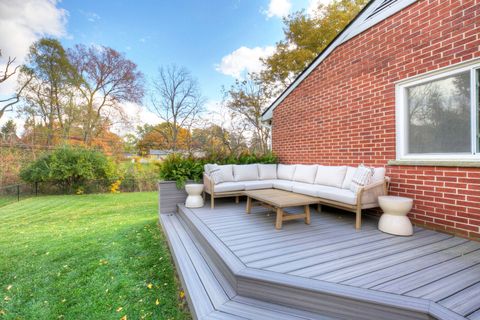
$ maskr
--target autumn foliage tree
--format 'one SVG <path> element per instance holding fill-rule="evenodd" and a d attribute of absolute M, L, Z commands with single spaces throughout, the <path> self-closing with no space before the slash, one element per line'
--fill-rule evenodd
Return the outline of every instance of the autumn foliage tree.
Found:
<path fill-rule="evenodd" d="M 99 48 L 91 46 L 77 45 L 69 53 L 69 57 L 80 79 L 77 88 L 80 93 L 80 101 L 81 111 L 80 115 L 83 141 L 87 145 L 91 145 L 94 138 L 98 136 L 104 129 L 118 122 L 126 123 L 128 120 L 121 104 L 125 102 L 140 103 L 144 95 L 143 82 L 143 75 L 137 68 L 136 64 L 129 60 L 122 54 L 112 48 L 104 47 Z"/>
<path fill-rule="evenodd" d="M 144 154 L 148 153 L 149 149 L 166 150 L 173 150 L 173 147 L 171 137 L 171 125 L 165 122 L 155 125 L 145 125 L 142 127 L 138 128 L 139 138 L 137 144 L 139 151 Z M 190 136 L 190 131 L 184 128 L 178 128 L 177 138 L 176 145 L 177 150 L 187 150 L 189 146 Z"/>
<path fill-rule="evenodd" d="M 285 38 L 277 43 L 274 54 L 262 60 L 265 68 L 261 73 L 261 78 L 263 82 L 272 86 L 272 91 L 276 93 L 287 85 L 302 71 L 310 64 L 313 60 L 335 37 L 358 13 L 369 0 L 333 0 L 327 5 L 320 3 L 318 7 L 311 16 L 304 11 L 297 12 L 290 15 L 284 19 L 284 32 Z M 279 88 L 278 84 L 283 84 Z"/>

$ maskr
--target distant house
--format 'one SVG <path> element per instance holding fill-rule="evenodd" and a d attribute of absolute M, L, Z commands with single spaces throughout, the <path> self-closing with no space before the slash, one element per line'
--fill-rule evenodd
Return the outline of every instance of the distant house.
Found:
<path fill-rule="evenodd" d="M 148 158 L 151 160 L 162 160 L 170 154 L 174 152 L 171 150 L 162 150 L 150 149 L 148 154 Z"/>
<path fill-rule="evenodd" d="M 374 166 L 385 166 L 392 180 L 390 194 L 415 198 L 411 218 L 416 224 L 454 234 L 480 239 L 480 87 L 480 0 L 449 1 L 443 0 L 373 0 L 363 10 L 269 107 L 263 115 L 263 120 L 272 126 L 272 149 L 284 163 L 315 163 L 329 165 L 357 165 L 361 163 Z"/>

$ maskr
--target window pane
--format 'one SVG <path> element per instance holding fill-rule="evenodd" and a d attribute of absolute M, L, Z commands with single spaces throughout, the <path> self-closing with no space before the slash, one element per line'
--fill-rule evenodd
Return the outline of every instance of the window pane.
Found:
<path fill-rule="evenodd" d="M 470 71 L 411 87 L 407 89 L 408 117 L 407 121 L 408 125 L 408 153 L 471 153 L 471 122 Z"/>

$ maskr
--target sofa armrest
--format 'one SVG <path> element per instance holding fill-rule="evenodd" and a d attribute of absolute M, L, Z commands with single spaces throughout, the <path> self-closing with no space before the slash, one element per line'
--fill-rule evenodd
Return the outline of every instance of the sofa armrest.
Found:
<path fill-rule="evenodd" d="M 203 176 L 204 190 L 208 193 L 212 194 L 214 189 L 213 186 L 213 181 L 210 176 L 205 173 L 203 173 Z"/>
<path fill-rule="evenodd" d="M 364 187 L 359 189 L 357 193 L 357 198 L 361 204 L 369 204 L 378 203 L 378 197 L 384 195 L 388 195 L 388 189 L 390 178 L 386 176 L 383 181 L 379 181 L 368 185 Z"/>

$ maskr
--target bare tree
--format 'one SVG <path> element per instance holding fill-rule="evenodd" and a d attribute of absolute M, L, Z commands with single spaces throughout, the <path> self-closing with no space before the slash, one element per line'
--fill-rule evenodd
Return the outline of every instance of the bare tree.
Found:
<path fill-rule="evenodd" d="M 6 98 L 0 100 L 0 120 L 6 112 L 11 110 L 12 107 L 20 101 L 20 96 L 22 92 L 28 84 L 31 79 L 30 76 L 29 80 L 22 84 L 18 90 L 13 96 Z M 16 59 L 9 56 L 6 64 L 4 70 L 0 72 L 0 84 L 5 82 L 15 74 L 19 70 L 20 66 L 18 65 L 14 67 Z M 2 53 L 0 49 L 0 58 L 2 57 Z"/>
<path fill-rule="evenodd" d="M 136 64 L 129 60 L 122 54 L 112 48 L 104 47 L 100 49 L 93 47 L 87 47 L 83 45 L 77 45 L 74 49 L 69 51 L 70 60 L 80 76 L 80 82 L 78 88 L 81 95 L 83 140 L 87 145 L 91 144 L 93 138 L 100 134 L 104 128 L 117 122 L 126 123 L 128 120 L 121 104 L 125 102 L 141 103 L 144 93 L 144 79 L 143 75 L 137 68 Z"/>
<path fill-rule="evenodd" d="M 249 79 L 242 81 L 237 81 L 229 90 L 224 93 L 224 99 L 223 104 L 242 120 L 251 130 L 254 139 L 251 139 L 253 149 L 264 153 L 268 151 L 268 144 L 270 132 L 269 128 L 264 125 L 261 120 L 261 116 L 269 101 L 269 97 L 264 87 L 260 82 L 255 80 L 253 75 L 249 75 Z"/>
<path fill-rule="evenodd" d="M 200 92 L 198 82 L 190 73 L 186 68 L 173 65 L 159 68 L 157 79 L 152 80 L 151 105 L 151 111 L 157 114 L 163 120 L 167 123 L 170 129 L 169 137 L 167 137 L 171 143 L 172 150 L 176 151 L 178 146 L 178 135 L 181 128 L 190 130 L 202 112 L 205 101 Z"/>

